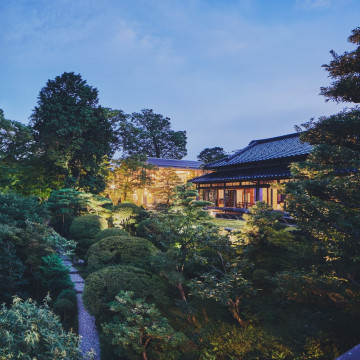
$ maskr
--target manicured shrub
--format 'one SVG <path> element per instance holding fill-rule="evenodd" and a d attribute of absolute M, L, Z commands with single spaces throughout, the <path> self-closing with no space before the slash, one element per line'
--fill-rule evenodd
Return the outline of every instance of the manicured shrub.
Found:
<path fill-rule="evenodd" d="M 126 227 L 129 224 L 135 223 L 136 221 L 136 217 L 140 214 L 141 210 L 141 208 L 135 204 L 126 202 L 117 205 L 113 207 L 112 220 L 114 226 Z"/>
<path fill-rule="evenodd" d="M 107 227 L 107 221 L 103 218 L 97 215 L 88 214 L 78 217 L 74 219 L 70 227 L 70 237 L 77 242 L 76 252 L 80 257 L 84 257 L 87 251 L 92 244 L 96 242 L 96 236 L 99 232 Z"/>
<path fill-rule="evenodd" d="M 56 314 L 60 315 L 63 325 L 67 330 L 71 328 L 77 328 L 77 305 L 76 292 L 73 288 L 69 289 L 71 288 L 62 290 L 54 303 L 53 307 Z"/>
<path fill-rule="evenodd" d="M 150 270 L 151 266 L 150 260 L 152 255 L 156 252 L 156 247 L 149 241 L 145 239 L 135 237 L 129 236 L 114 236 L 105 238 L 97 242 L 90 247 L 87 253 L 86 257 L 89 271 L 95 271 L 107 266 L 117 264 L 132 265 Z"/>
<path fill-rule="evenodd" d="M 78 217 L 74 219 L 70 227 L 70 237 L 75 240 L 78 240 L 86 238 L 90 238 L 95 239 L 96 235 L 103 229 L 107 228 L 107 221 L 103 218 L 97 215 L 89 214 L 87 215 L 83 215 Z"/>
<path fill-rule="evenodd" d="M 113 227 L 115 228 L 108 228 L 100 231 L 96 236 L 96 241 L 98 241 L 108 237 L 115 236 L 126 236 L 130 235 L 124 230 L 119 228 Z"/>
<path fill-rule="evenodd" d="M 69 325 L 69 320 L 73 319 L 74 316 L 76 312 L 76 308 L 72 301 L 63 298 L 61 299 L 57 299 L 54 303 L 53 307 L 56 314 L 60 315 L 61 318 L 64 324 L 64 328 L 69 328 L 68 323 Z"/>
<path fill-rule="evenodd" d="M 150 302 L 154 302 L 160 306 L 169 303 L 165 294 L 165 288 L 162 280 L 158 277 L 144 270 L 130 266 L 121 265 L 117 265 L 101 269 L 89 275 L 86 279 L 85 287 L 83 295 L 84 304 L 90 312 L 101 320 L 105 318 L 108 311 L 108 303 L 113 300 L 118 293 L 122 290 L 127 291 L 133 291 L 136 297 L 140 297 Z"/>
<path fill-rule="evenodd" d="M 76 296 L 76 291 L 72 288 L 73 289 L 68 288 L 70 289 L 65 289 L 61 291 L 58 297 L 58 299 L 65 299 L 69 300 L 75 304 L 77 303 Z"/>

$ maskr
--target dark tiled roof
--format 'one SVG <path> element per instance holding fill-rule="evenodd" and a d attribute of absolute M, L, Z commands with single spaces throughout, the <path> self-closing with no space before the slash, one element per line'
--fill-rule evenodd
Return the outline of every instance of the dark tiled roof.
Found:
<path fill-rule="evenodd" d="M 269 179 L 288 178 L 292 175 L 291 174 L 288 166 L 279 166 L 277 167 L 272 167 L 245 169 L 241 169 L 233 171 L 219 171 L 207 174 L 190 180 L 193 183 L 206 183 L 228 181 L 241 181 Z"/>
<path fill-rule="evenodd" d="M 232 155 L 220 160 L 207 164 L 204 168 L 212 169 L 230 166 L 234 165 L 250 163 L 275 159 L 289 158 L 309 154 L 313 147 L 307 143 L 302 143 L 299 138 L 300 133 L 296 133 L 272 138 L 256 140 L 251 141 L 248 146 Z"/>
<path fill-rule="evenodd" d="M 197 161 L 185 160 L 164 159 L 160 158 L 149 157 L 147 161 L 149 165 L 150 164 L 157 166 L 157 167 L 174 168 L 189 169 L 200 170 L 200 165 L 201 167 L 202 163 Z"/>

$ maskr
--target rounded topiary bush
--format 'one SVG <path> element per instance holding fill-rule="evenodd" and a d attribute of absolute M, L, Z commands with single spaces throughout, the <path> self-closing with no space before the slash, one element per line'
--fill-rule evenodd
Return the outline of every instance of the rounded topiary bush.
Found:
<path fill-rule="evenodd" d="M 96 236 L 99 232 L 107 227 L 107 221 L 103 218 L 97 215 L 89 214 L 80 216 L 74 219 L 70 227 L 70 238 L 77 242 L 76 252 L 80 257 L 84 257 L 88 249 L 96 240 Z"/>
<path fill-rule="evenodd" d="M 109 310 L 108 303 L 113 300 L 120 290 L 129 291 L 133 291 L 136 297 L 142 298 L 150 302 L 154 302 L 158 305 L 164 305 L 168 303 L 168 299 L 165 295 L 165 287 L 161 278 L 142 269 L 130 266 L 120 265 L 106 267 L 91 274 L 86 279 L 85 287 L 83 295 L 84 304 L 91 314 L 103 320 Z"/>
<path fill-rule="evenodd" d="M 70 237 L 75 240 L 86 238 L 95 238 L 98 233 L 102 230 L 107 228 L 107 221 L 103 218 L 98 215 L 90 214 L 86 214 L 88 215 L 83 215 L 75 218 L 72 223 L 70 227 Z"/>
<path fill-rule="evenodd" d="M 112 265 L 121 264 L 132 265 L 150 270 L 151 266 L 150 260 L 152 255 L 157 251 L 156 247 L 148 240 L 127 235 L 128 236 L 114 236 L 105 238 L 93 244 L 89 249 L 86 256 L 89 272 L 95 271 L 107 266 Z"/>
<path fill-rule="evenodd" d="M 126 224 L 133 223 L 135 222 L 135 218 L 139 215 L 141 211 L 140 207 L 133 203 L 129 203 L 125 202 L 114 206 L 113 208 L 112 217 L 112 221 L 115 227 L 116 226 L 125 226 Z"/>
<path fill-rule="evenodd" d="M 108 228 L 101 231 L 96 235 L 96 241 L 98 241 L 108 237 L 117 236 L 126 236 L 130 235 L 123 229 L 117 228 L 113 227 L 115 228 Z"/>

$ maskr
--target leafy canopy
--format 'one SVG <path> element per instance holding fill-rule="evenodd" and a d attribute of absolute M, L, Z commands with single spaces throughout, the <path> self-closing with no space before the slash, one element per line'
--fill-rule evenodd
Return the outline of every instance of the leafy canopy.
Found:
<path fill-rule="evenodd" d="M 141 298 L 134 298 L 134 292 L 130 291 L 120 291 L 113 302 L 109 303 L 111 312 L 115 314 L 112 322 L 103 324 L 102 327 L 107 340 L 112 344 L 115 354 L 129 358 L 135 359 L 141 355 L 144 360 L 148 359 L 148 352 L 152 353 L 152 358 L 163 359 L 176 359 L 179 355 L 175 348 L 185 340 L 185 336 L 180 332 L 175 331 L 171 326 L 166 318 L 164 318 L 154 304 L 150 304 Z"/>
<path fill-rule="evenodd" d="M 105 159 L 110 158 L 114 151 L 113 145 L 116 140 L 111 121 L 107 118 L 106 113 L 98 104 L 98 90 L 88 85 L 82 78 L 80 74 L 68 73 L 66 72 L 52 80 L 48 80 L 45 87 L 41 89 L 38 98 L 38 104 L 32 113 L 30 122 L 38 154 L 46 166 L 49 176 L 60 177 L 66 186 L 80 188 L 94 192 L 99 192 L 104 189 Z"/>
<path fill-rule="evenodd" d="M 333 58 L 329 65 L 322 65 L 328 73 L 330 78 L 334 80 L 329 87 L 321 87 L 321 93 L 319 94 L 326 96 L 326 101 L 331 100 L 338 102 L 349 102 L 360 103 L 360 26 L 359 28 L 354 29 L 348 39 L 348 42 L 357 45 L 356 49 L 350 52 L 346 52 L 342 55 L 338 55 L 334 50 L 330 52 Z"/>
<path fill-rule="evenodd" d="M 129 121 L 122 119 L 119 126 L 119 132 L 121 145 L 124 153 L 129 155 L 138 154 L 144 154 L 150 157 L 164 158 L 169 159 L 180 159 L 187 155 L 186 144 L 187 140 L 186 131 L 177 131 L 171 130 L 170 118 L 155 113 L 150 109 L 144 109 L 139 113 L 134 112 L 131 116 Z"/>
<path fill-rule="evenodd" d="M 208 163 L 218 160 L 226 156 L 227 155 L 222 147 L 214 147 L 210 148 L 206 148 L 200 152 L 198 156 L 197 155 L 197 159 L 205 164 Z"/>

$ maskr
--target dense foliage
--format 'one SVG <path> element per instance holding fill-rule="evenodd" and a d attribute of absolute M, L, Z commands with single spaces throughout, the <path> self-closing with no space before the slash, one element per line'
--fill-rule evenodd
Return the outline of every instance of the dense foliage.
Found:
<path fill-rule="evenodd" d="M 76 304 L 73 293 L 65 311 L 63 303 L 66 293 L 72 292 L 73 284 L 70 280 L 68 270 L 62 263 L 57 252 L 71 255 L 75 246 L 73 242 L 62 237 L 46 224 L 49 218 L 46 206 L 34 197 L 22 197 L 13 193 L 0 194 L 0 301 L 4 303 L 0 311 L 0 359 L 16 358 L 27 359 L 81 359 L 78 347 L 78 338 L 72 333 L 66 333 L 63 329 L 59 318 L 50 310 L 50 306 L 60 315 L 63 325 L 68 329 L 76 327 L 76 317 L 70 315 L 76 315 Z M 54 301 L 45 300 L 44 306 L 38 306 L 30 299 L 22 301 L 19 296 L 24 299 L 30 297 L 39 300 L 49 293 Z M 13 305 L 9 308 L 5 305 L 10 303 L 13 297 Z"/>
<path fill-rule="evenodd" d="M 120 140 L 124 153 L 128 155 L 139 154 L 144 154 L 150 157 L 173 159 L 180 159 L 187 155 L 186 144 L 187 140 L 186 131 L 177 131 L 171 130 L 170 118 L 155 113 L 150 109 L 144 109 L 139 113 L 133 113 L 130 117 L 130 122 L 126 119 L 122 119 L 119 128 Z"/>
<path fill-rule="evenodd" d="M 200 152 L 198 156 L 197 157 L 198 160 L 205 164 L 218 160 L 225 157 L 227 155 L 222 147 L 213 147 L 211 148 L 206 148 Z"/>
<path fill-rule="evenodd" d="M 110 311 L 115 314 L 111 322 L 103 324 L 103 331 L 109 342 L 113 345 L 115 354 L 133 359 L 137 358 L 141 355 L 144 360 L 148 360 L 148 355 L 155 359 L 175 359 L 179 358 L 179 352 L 177 348 L 185 339 L 182 333 L 175 331 L 171 326 L 168 321 L 159 311 L 154 304 L 148 304 L 142 298 L 134 299 L 134 293 L 130 291 L 121 291 L 110 304 Z"/>
<path fill-rule="evenodd" d="M 75 187 L 96 192 L 102 191 L 105 186 L 104 179 L 105 173 L 104 160 L 111 157 L 113 150 L 112 144 L 116 141 L 111 122 L 107 117 L 105 112 L 98 104 L 98 90 L 90 86 L 82 78 L 80 74 L 65 73 L 53 80 L 49 80 L 44 88 L 40 91 L 37 104 L 31 116 L 31 125 L 38 154 L 46 168 L 47 176 L 51 178 L 60 179 L 68 187 Z"/>
<path fill-rule="evenodd" d="M 88 266 L 88 271 L 94 271 L 110 265 L 122 264 L 127 265 L 132 265 L 149 270 L 151 267 L 151 257 L 156 251 L 155 246 L 149 241 L 145 239 L 135 237 L 129 236 L 111 236 L 98 241 L 90 247 L 87 253 L 86 258 Z"/>
<path fill-rule="evenodd" d="M 0 309 L 0 359 L 19 359 L 30 360 L 34 359 L 43 360 L 59 360 L 63 359 L 80 360 L 84 358 L 78 347 L 79 339 L 74 333 L 64 331 L 58 318 L 49 308 L 47 299 L 44 301 L 44 305 L 38 305 L 30 299 L 23 301 L 19 298 L 15 296 L 12 306 L 8 308 L 3 304 Z"/>
<path fill-rule="evenodd" d="M 100 231 L 96 236 L 96 241 L 98 241 L 108 237 L 121 236 L 126 236 L 129 234 L 123 229 L 115 227 L 114 227 L 112 228 L 108 228 Z"/>
<path fill-rule="evenodd" d="M 130 202 L 126 202 L 114 206 L 113 208 L 111 220 L 113 225 L 116 227 L 119 227 L 126 228 L 130 225 L 135 223 L 137 218 L 141 213 L 141 208 L 135 204 Z"/>
<path fill-rule="evenodd" d="M 20 196 L 15 193 L 6 193 L 0 195 L 0 223 L 9 225 L 14 226 L 22 227 L 26 226 L 26 222 L 42 223 L 49 217 L 49 213 L 44 205 L 40 203 L 39 199 L 33 196 L 27 197 Z"/>
<path fill-rule="evenodd" d="M 120 265 L 116 265 L 107 267 L 90 274 L 87 278 L 83 298 L 85 304 L 92 314 L 101 318 L 104 318 L 108 312 L 108 303 L 113 300 L 120 290 L 133 291 L 136 297 L 140 297 L 159 304 L 166 302 L 166 297 L 164 293 L 164 287 L 159 277 L 145 271 L 145 270 L 130 266 Z"/>
<path fill-rule="evenodd" d="M 51 225 L 63 235 L 68 235 L 69 229 L 70 226 L 75 217 L 87 214 L 96 214 L 106 218 L 110 216 L 112 207 L 112 202 L 110 199 L 97 195 L 73 189 L 65 188 L 58 190 L 52 191 L 47 202 L 47 207 L 51 215 Z"/>
<path fill-rule="evenodd" d="M 328 73 L 330 78 L 335 79 L 330 86 L 321 88 L 321 95 L 323 95 L 329 100 L 334 100 L 338 102 L 349 102 L 360 103 L 360 27 L 354 29 L 348 39 L 349 42 L 357 45 L 356 49 L 350 52 L 346 52 L 339 56 L 334 50 L 330 51 L 333 58 L 329 65 L 322 65 Z"/>
<path fill-rule="evenodd" d="M 69 230 L 69 234 L 70 238 L 76 242 L 76 251 L 78 255 L 83 259 L 87 251 L 92 244 L 96 242 L 96 235 L 102 230 L 106 229 L 108 225 L 106 220 L 102 217 L 98 215 L 91 214 L 87 214 L 75 218 L 72 222 Z"/>

